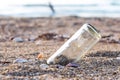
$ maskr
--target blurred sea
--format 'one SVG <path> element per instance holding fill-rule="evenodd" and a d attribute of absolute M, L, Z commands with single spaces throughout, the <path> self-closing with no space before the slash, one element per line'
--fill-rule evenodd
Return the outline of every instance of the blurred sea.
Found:
<path fill-rule="evenodd" d="M 100 1 L 94 0 L 85 0 L 90 2 L 86 2 L 83 0 L 83 2 L 78 0 L 77 1 L 79 2 L 77 2 L 74 0 L 72 1 L 74 2 L 69 2 L 69 0 L 66 0 L 68 1 L 64 3 L 54 2 L 58 0 L 52 0 L 51 3 L 52 4 L 54 8 L 56 13 L 53 15 L 51 10 L 48 5 L 48 4 L 47 0 L 46 2 L 42 2 L 42 4 L 40 1 L 35 3 L 36 2 L 32 3 L 32 2 L 30 3 L 26 2 L 18 4 L 19 2 L 16 4 L 16 3 L 5 5 L 0 5 L 0 15 L 3 16 L 7 16 L 24 17 L 47 17 L 52 15 L 53 16 L 67 16 L 74 15 L 82 17 L 120 17 L 120 0 L 98 0 Z"/>

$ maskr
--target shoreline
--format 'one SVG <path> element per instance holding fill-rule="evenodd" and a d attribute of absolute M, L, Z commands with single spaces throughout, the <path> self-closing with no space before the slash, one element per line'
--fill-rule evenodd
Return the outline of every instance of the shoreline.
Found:
<path fill-rule="evenodd" d="M 68 15 L 62 16 L 50 16 L 52 15 L 46 16 L 32 16 L 34 17 L 30 16 L 32 17 L 28 16 L 29 17 L 25 16 L 27 17 L 23 16 L 12 16 L 0 15 L 0 18 L 48 18 L 52 17 L 53 18 L 57 18 L 68 17 L 72 17 L 85 18 L 114 18 L 119 19 L 120 17 L 118 16 L 114 17 L 116 16 L 82 16 L 74 15 L 70 15 L 66 16 Z"/>

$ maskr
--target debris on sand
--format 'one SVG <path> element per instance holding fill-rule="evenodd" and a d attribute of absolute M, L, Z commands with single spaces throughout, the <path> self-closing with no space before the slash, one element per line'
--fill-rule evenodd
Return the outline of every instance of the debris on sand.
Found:
<path fill-rule="evenodd" d="M 102 38 L 109 38 L 115 36 L 112 34 L 108 34 L 110 35 L 103 35 Z"/>
<path fill-rule="evenodd" d="M 75 68 L 79 67 L 79 64 L 75 63 L 70 63 L 65 66 L 69 67 L 73 67 Z"/>
<path fill-rule="evenodd" d="M 58 34 L 54 33 L 45 33 L 41 35 L 40 34 L 38 38 L 46 40 L 50 40 L 54 39 L 54 37 Z"/>
<path fill-rule="evenodd" d="M 43 53 L 39 53 L 41 54 L 38 54 L 37 58 L 40 59 L 46 58 L 45 57 Z"/>
<path fill-rule="evenodd" d="M 120 60 L 120 57 L 115 58 L 119 60 Z"/>
<path fill-rule="evenodd" d="M 110 34 L 108 35 L 103 35 L 101 40 L 100 41 L 100 42 L 109 43 L 115 43 L 120 44 L 120 39 L 117 38 L 119 37 L 114 36 L 116 35 Z"/>
<path fill-rule="evenodd" d="M 33 35 L 29 37 L 28 40 L 29 41 L 34 42 L 38 36 L 35 36 Z"/>
<path fill-rule="evenodd" d="M 116 59 L 120 60 L 120 53 L 116 58 Z"/>
<path fill-rule="evenodd" d="M 0 64 L 7 64 L 12 62 L 6 61 L 0 61 Z"/>
<path fill-rule="evenodd" d="M 39 46 L 40 45 L 42 44 L 41 40 L 39 40 L 34 43 Z"/>
<path fill-rule="evenodd" d="M 20 37 L 16 37 L 12 39 L 14 40 L 13 41 L 18 42 L 21 43 L 19 42 L 24 42 L 24 39 Z"/>
<path fill-rule="evenodd" d="M 50 67 L 46 64 L 41 64 L 40 67 L 42 70 L 45 70 L 49 68 Z"/>
<path fill-rule="evenodd" d="M 28 60 L 21 58 L 19 58 L 15 60 L 14 59 L 13 63 L 24 63 L 28 62 Z"/>
<path fill-rule="evenodd" d="M 56 68 L 61 69 L 65 68 L 64 67 L 64 66 L 58 64 L 56 67 Z"/>
<path fill-rule="evenodd" d="M 64 41 L 65 39 L 69 39 L 69 36 L 67 35 L 62 35 L 54 33 L 44 33 L 44 34 L 37 36 L 39 37 L 35 39 L 38 40 L 38 39 L 49 40 L 55 40 Z"/>

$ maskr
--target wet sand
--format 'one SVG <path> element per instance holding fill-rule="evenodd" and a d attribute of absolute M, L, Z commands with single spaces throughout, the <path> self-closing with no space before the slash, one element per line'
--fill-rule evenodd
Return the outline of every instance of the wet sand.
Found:
<path fill-rule="evenodd" d="M 43 17 L 37 18 L 26 18 L 4 17 L 0 17 L 0 79 L 5 80 L 36 80 L 119 80 L 120 78 L 120 25 L 120 18 L 85 18 L 74 16 L 68 16 L 64 17 L 48 18 Z M 58 64 L 52 65 L 48 65 L 46 64 L 46 60 L 66 41 L 85 23 L 89 23 L 91 24 L 99 30 L 102 36 L 102 39 L 88 52 L 87 52 L 86 56 L 79 61 L 76 65 L 78 65 L 77 67 L 63 66 Z M 22 62 L 16 61 L 19 59 L 24 59 L 27 61 Z M 43 63 L 45 65 L 42 67 Z"/>

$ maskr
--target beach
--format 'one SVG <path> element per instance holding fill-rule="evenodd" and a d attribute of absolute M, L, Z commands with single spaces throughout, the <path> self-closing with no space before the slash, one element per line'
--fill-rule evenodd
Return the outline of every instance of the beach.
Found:
<path fill-rule="evenodd" d="M 66 16 L 62 17 L 30 17 L 32 18 L 25 17 L 27 18 L 21 17 L 0 17 L 0 79 L 3 80 L 119 80 L 120 78 L 120 25 L 120 18 L 100 17 L 87 17 L 69 16 Z M 68 65 L 65 66 L 57 64 L 51 65 L 46 64 L 46 60 L 70 38 L 84 23 L 88 23 L 92 25 L 99 30 L 99 31 L 102 36 L 101 40 L 90 50 L 86 53 L 85 57 L 81 59 L 78 63 L 74 64 L 68 66 Z"/>

